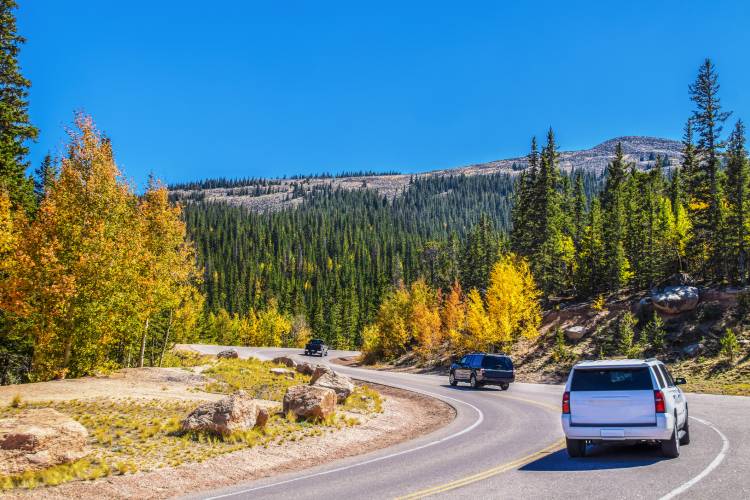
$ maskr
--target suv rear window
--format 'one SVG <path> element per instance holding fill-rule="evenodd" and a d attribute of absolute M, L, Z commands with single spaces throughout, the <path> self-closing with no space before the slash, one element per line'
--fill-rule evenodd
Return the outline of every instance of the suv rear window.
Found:
<path fill-rule="evenodd" d="M 511 360 L 509 358 L 502 356 L 496 356 L 486 355 L 482 360 L 481 367 L 486 369 L 505 370 L 512 370 L 513 368 Z"/>
<path fill-rule="evenodd" d="M 647 367 L 641 368 L 624 368 L 602 369 L 579 369 L 574 371 L 573 378 L 571 384 L 571 391 L 614 391 L 637 390 L 653 390 L 652 381 Z"/>

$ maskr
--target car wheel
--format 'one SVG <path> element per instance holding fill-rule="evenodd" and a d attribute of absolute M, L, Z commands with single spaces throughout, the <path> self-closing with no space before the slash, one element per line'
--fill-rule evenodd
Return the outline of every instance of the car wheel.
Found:
<path fill-rule="evenodd" d="M 662 441 L 661 446 L 662 453 L 665 457 L 674 458 L 679 457 L 680 453 L 680 441 L 678 438 L 678 431 L 676 427 L 675 428 L 670 439 Z"/>
<path fill-rule="evenodd" d="M 505 391 L 509 389 L 509 384 L 507 383 L 501 383 L 500 386 L 501 390 Z"/>
<path fill-rule="evenodd" d="M 470 378 L 470 384 L 473 389 L 477 389 L 481 387 L 480 385 L 477 381 L 475 374 L 472 374 Z"/>
<path fill-rule="evenodd" d="M 457 386 L 458 382 L 455 377 L 454 372 L 450 372 L 449 377 L 449 382 L 451 386 Z"/>
<path fill-rule="evenodd" d="M 684 425 L 682 429 L 683 432 L 680 438 L 679 443 L 681 445 L 686 445 L 690 444 L 689 421 L 689 417 L 686 409 L 686 416 Z"/>
<path fill-rule="evenodd" d="M 584 457 L 586 452 L 586 441 L 579 439 L 572 439 L 566 438 L 566 444 L 567 452 L 570 458 L 575 458 Z"/>

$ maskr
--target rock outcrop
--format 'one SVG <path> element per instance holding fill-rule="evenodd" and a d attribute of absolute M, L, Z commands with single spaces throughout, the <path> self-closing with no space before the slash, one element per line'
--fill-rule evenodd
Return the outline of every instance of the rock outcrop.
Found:
<path fill-rule="evenodd" d="M 239 357 L 239 355 L 237 351 L 233 349 L 227 349 L 229 350 L 224 350 L 217 353 L 216 357 L 220 359 L 235 359 Z"/>
<path fill-rule="evenodd" d="M 283 365 L 289 368 L 296 368 L 297 364 L 297 362 L 293 359 L 287 356 L 281 356 L 273 359 L 272 362 L 274 363 Z"/>
<path fill-rule="evenodd" d="M 333 390 L 336 394 L 338 403 L 342 403 L 352 392 L 354 389 L 354 385 L 350 378 L 344 375 L 335 373 L 334 371 L 325 367 L 321 367 L 326 369 L 324 370 L 320 370 L 316 369 L 311 380 L 310 384 L 314 386 L 323 387 Z"/>
<path fill-rule="evenodd" d="M 87 455 L 90 451 L 87 446 L 88 432 L 80 423 L 53 409 L 47 408 L 25 409 L 16 414 L 0 419 L 0 475 L 15 474 L 28 470 L 36 470 L 75 461 Z"/>
<path fill-rule="evenodd" d="M 585 327 L 579 325 L 577 326 L 572 326 L 565 329 L 564 332 L 565 336 L 570 340 L 575 341 L 579 340 L 585 336 L 586 332 Z"/>
<path fill-rule="evenodd" d="M 182 431 L 212 432 L 216 434 L 227 435 L 233 432 L 251 429 L 255 427 L 263 427 L 268 419 L 268 412 L 259 406 L 259 404 L 243 391 L 239 391 L 217 401 L 205 403 L 199 406 L 188 415 L 182 423 Z"/>
<path fill-rule="evenodd" d="M 678 314 L 695 309 L 700 299 L 699 291 L 696 287 L 684 285 L 668 286 L 652 294 L 651 298 L 654 308 L 658 311 L 667 314 Z"/>
<path fill-rule="evenodd" d="M 705 347 L 702 343 L 695 343 L 686 346 L 682 349 L 682 353 L 687 356 L 692 358 L 700 354 L 704 351 Z"/>
<path fill-rule="evenodd" d="M 283 399 L 283 409 L 284 413 L 290 412 L 294 413 L 297 417 L 307 419 L 323 419 L 334 413 L 337 397 L 335 392 L 331 389 L 319 386 L 303 385 L 299 385 L 288 388 Z"/>
<path fill-rule="evenodd" d="M 297 372 L 302 374 L 305 375 L 313 375 L 315 368 L 311 364 L 307 362 L 305 362 L 298 364 L 295 368 Z"/>
<path fill-rule="evenodd" d="M 310 382 L 311 385 L 315 383 L 320 377 L 324 375 L 333 373 L 333 370 L 327 366 L 323 365 L 316 365 L 312 374 Z"/>

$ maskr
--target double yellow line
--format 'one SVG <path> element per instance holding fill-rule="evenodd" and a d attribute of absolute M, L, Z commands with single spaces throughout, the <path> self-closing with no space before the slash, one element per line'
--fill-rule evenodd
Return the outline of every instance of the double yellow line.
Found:
<path fill-rule="evenodd" d="M 408 495 L 400 497 L 396 500 L 406 500 L 419 499 L 453 490 L 491 477 L 513 469 L 517 468 L 555 452 L 563 448 L 564 439 L 560 439 L 551 445 L 521 458 L 497 466 L 479 473 L 437 486 L 412 493 Z M 503 395 L 502 398 L 516 400 L 542 407 L 549 410 L 557 412 L 558 408 L 548 404 L 519 397 Z"/>

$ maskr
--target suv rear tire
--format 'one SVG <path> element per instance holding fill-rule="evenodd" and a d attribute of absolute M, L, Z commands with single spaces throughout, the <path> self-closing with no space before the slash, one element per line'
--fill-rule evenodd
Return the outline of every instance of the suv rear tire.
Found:
<path fill-rule="evenodd" d="M 505 391 L 509 389 L 509 383 L 501 383 L 500 386 L 501 390 Z"/>
<path fill-rule="evenodd" d="M 671 458 L 675 458 L 679 457 L 680 453 L 680 441 L 678 437 L 679 432 L 676 427 L 675 428 L 670 439 L 662 441 L 661 444 L 661 448 L 662 454 L 666 457 Z"/>
<path fill-rule="evenodd" d="M 586 452 L 586 441 L 578 439 L 572 439 L 566 438 L 566 444 L 567 452 L 570 458 L 575 458 L 584 457 Z"/>
<path fill-rule="evenodd" d="M 686 410 L 686 416 L 684 425 L 682 429 L 683 433 L 682 438 L 681 436 L 679 445 L 686 445 L 690 444 L 689 421 L 689 417 Z"/>

